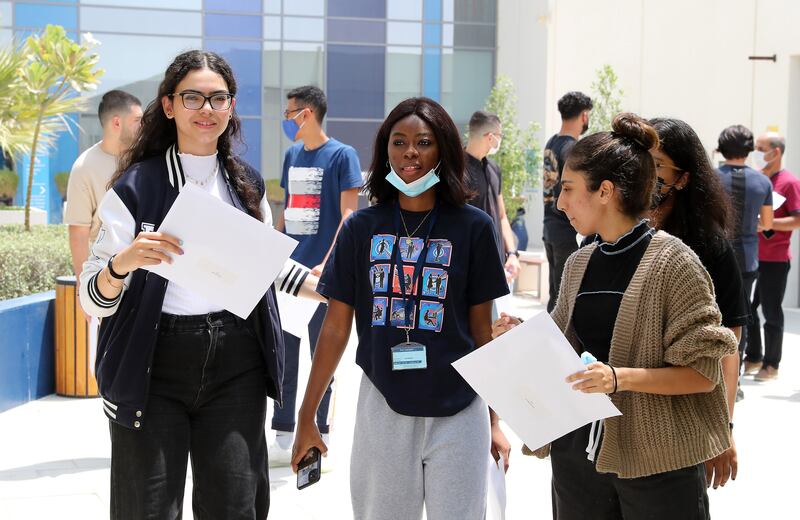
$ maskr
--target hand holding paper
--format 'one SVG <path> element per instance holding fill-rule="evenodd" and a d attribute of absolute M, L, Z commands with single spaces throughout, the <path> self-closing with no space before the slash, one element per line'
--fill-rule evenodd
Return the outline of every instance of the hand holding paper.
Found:
<path fill-rule="evenodd" d="M 518 435 L 531 448 L 538 448 L 590 422 L 621 414 L 607 396 L 599 393 L 589 394 L 573 390 L 571 385 L 565 381 L 567 377 L 585 369 L 584 364 L 547 313 L 542 312 L 468 355 L 453 363 L 454 367 L 476 391 Z"/>

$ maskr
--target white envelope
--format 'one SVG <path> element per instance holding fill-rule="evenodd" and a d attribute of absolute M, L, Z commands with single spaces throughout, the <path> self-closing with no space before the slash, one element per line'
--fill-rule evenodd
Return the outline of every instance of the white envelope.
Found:
<path fill-rule="evenodd" d="M 518 436 L 532 449 L 536 449 L 578 428 L 594 421 L 621 414 L 606 395 L 597 393 L 587 394 L 572 389 L 572 385 L 564 381 L 566 377 L 586 368 L 547 312 L 541 312 L 498 338 L 453 363 L 458 372 Z"/>
<path fill-rule="evenodd" d="M 186 183 L 158 230 L 182 239 L 184 255 L 172 255 L 173 264 L 163 263 L 145 268 L 219 305 L 241 318 L 246 319 L 281 271 L 285 262 L 297 245 L 296 241 L 191 184 Z"/>

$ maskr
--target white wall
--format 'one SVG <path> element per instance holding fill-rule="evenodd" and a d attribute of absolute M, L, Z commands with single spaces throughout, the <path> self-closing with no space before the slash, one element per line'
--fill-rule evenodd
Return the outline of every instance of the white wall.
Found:
<path fill-rule="evenodd" d="M 555 132 L 561 124 L 555 104 L 561 95 L 570 90 L 589 92 L 597 69 L 607 63 L 614 67 L 624 91 L 623 108 L 647 117 L 666 116 L 683 119 L 693 126 L 710 152 L 715 148 L 718 134 L 727 125 L 739 123 L 749 126 L 757 134 L 772 128 L 786 134 L 787 140 L 786 167 L 800 175 L 800 41 L 797 26 L 800 15 L 800 2 L 793 0 L 554 0 L 528 3 L 523 0 L 500 0 L 498 58 L 498 73 L 513 70 L 522 84 L 538 83 L 532 103 L 541 103 L 541 84 L 545 85 L 544 107 L 530 107 L 521 88 L 520 118 L 544 117 L 545 137 Z M 797 307 L 800 284 L 796 268 L 791 271 L 785 304 Z M 545 27 L 547 61 L 535 60 L 528 65 L 521 56 L 539 56 L 542 50 L 523 50 L 542 43 L 540 31 Z M 777 55 L 777 62 L 748 60 L 749 55 Z M 795 258 L 800 257 L 800 250 L 795 243 L 793 250 Z M 510 38 L 519 38 L 514 46 Z"/>

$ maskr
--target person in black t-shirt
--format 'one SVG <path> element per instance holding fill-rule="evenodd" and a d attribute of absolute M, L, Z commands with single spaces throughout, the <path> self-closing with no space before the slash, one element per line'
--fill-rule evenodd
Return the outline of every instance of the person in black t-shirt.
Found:
<path fill-rule="evenodd" d="M 469 124 L 469 139 L 465 149 L 466 171 L 470 188 L 476 193 L 469 203 L 485 212 L 492 217 L 500 255 L 505 259 L 505 268 L 509 279 L 516 278 L 520 270 L 519 255 L 513 232 L 507 215 L 502 192 L 502 173 L 498 165 L 487 157 L 499 152 L 502 138 L 502 129 L 501 122 L 497 115 L 484 111 L 476 111 L 471 117 Z"/>
<path fill-rule="evenodd" d="M 660 148 L 652 153 L 656 164 L 657 184 L 651 216 L 656 227 L 678 237 L 694 251 L 711 277 L 715 290 L 716 301 L 722 315 L 722 325 L 729 328 L 740 340 L 743 326 L 749 322 L 749 311 L 742 287 L 742 278 L 736 255 L 728 239 L 730 226 L 731 204 L 729 197 L 712 165 L 698 136 L 688 124 L 680 120 L 657 118 L 649 120 L 659 134 Z M 715 488 L 726 483 L 730 477 L 735 480 L 738 468 L 736 448 L 731 435 L 731 448 L 706 463 L 707 483 Z M 739 371 L 739 353 L 722 358 L 723 374 L 726 385 L 729 414 L 732 421 Z"/>
<path fill-rule="evenodd" d="M 330 300 L 300 412 L 292 462 L 294 470 L 312 447 L 327 451 L 313 417 L 346 347 L 354 315 L 358 338 L 356 361 L 364 371 L 357 406 L 350 491 L 355 519 L 421 518 L 424 506 L 429 520 L 484 518 L 487 483 L 487 447 L 495 458 L 508 460 L 510 445 L 498 426 L 497 418 L 453 367 L 451 363 L 491 340 L 491 301 L 508 293 L 503 266 L 497 249 L 493 222 L 487 214 L 465 203 L 468 193 L 463 154 L 457 128 L 440 104 L 427 98 L 412 98 L 399 103 L 377 132 L 366 191 L 376 205 L 357 211 L 344 223 L 317 290 Z"/>
<path fill-rule="evenodd" d="M 593 104 L 590 98 L 581 92 L 568 92 L 558 102 L 558 109 L 561 115 L 562 123 L 559 133 L 551 137 L 545 145 L 543 167 L 543 200 L 544 204 L 543 237 L 549 270 L 549 300 L 547 306 L 548 313 L 553 311 L 558 295 L 565 260 L 577 249 L 576 232 L 563 212 L 557 209 L 556 205 L 561 189 L 560 180 L 563 168 L 570 150 L 580 136 L 588 130 L 589 116 Z"/>

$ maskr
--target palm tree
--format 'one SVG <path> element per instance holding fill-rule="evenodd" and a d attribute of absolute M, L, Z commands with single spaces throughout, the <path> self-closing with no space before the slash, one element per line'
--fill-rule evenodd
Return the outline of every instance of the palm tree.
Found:
<path fill-rule="evenodd" d="M 25 64 L 25 55 L 22 49 L 15 42 L 7 47 L 0 50 L 0 92 L 7 93 L 0 97 L 0 150 L 11 156 L 16 156 L 26 152 L 33 140 L 35 122 L 30 118 L 26 119 L 21 117 L 18 108 L 19 99 L 14 93 L 24 87 L 21 83 L 18 72 Z"/>

